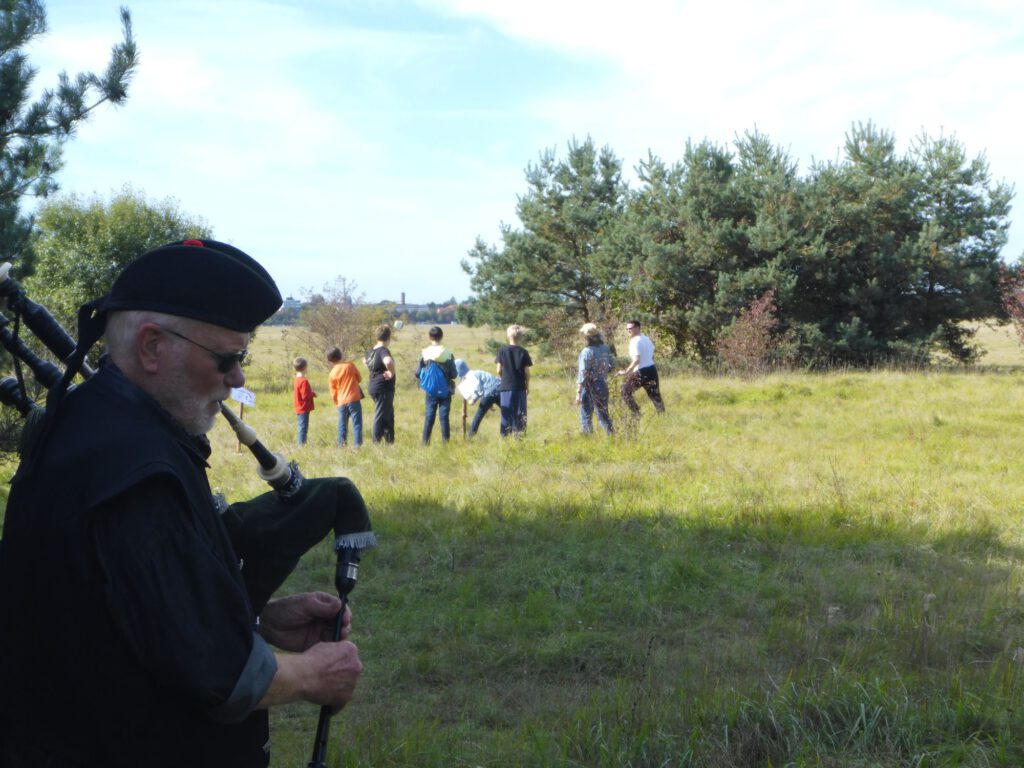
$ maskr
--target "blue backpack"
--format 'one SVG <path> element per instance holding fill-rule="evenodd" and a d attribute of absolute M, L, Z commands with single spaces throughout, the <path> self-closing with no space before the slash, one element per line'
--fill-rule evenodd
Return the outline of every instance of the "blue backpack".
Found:
<path fill-rule="evenodd" d="M 421 370 L 419 375 L 420 387 L 427 395 L 437 398 L 444 398 L 449 396 L 450 392 L 447 378 L 441 365 L 435 361 L 428 361 Z"/>

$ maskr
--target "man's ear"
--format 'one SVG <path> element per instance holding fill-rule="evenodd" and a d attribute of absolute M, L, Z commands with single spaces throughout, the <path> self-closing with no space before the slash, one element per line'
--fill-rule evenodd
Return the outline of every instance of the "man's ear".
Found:
<path fill-rule="evenodd" d="M 156 323 L 143 323 L 138 328 L 135 339 L 135 348 L 140 366 L 146 374 L 158 374 L 162 357 L 166 352 L 166 347 L 169 342 L 166 335 Z"/>

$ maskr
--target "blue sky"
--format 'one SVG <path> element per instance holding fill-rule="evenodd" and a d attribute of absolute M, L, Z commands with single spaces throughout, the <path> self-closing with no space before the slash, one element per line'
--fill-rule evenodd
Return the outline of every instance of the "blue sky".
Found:
<path fill-rule="evenodd" d="M 298 297 L 345 277 L 370 301 L 406 299 L 413 303 L 468 297 L 469 280 L 459 265 L 478 236 L 497 244 L 502 221 L 517 227 L 516 198 L 525 191 L 524 169 L 548 148 L 563 156 L 569 140 L 589 137 L 622 158 L 627 178 L 649 151 L 669 162 L 680 159 L 687 139 L 729 145 L 736 135 L 755 128 L 785 147 L 804 173 L 813 160 L 837 160 L 850 124 L 869 121 L 894 134 L 901 152 L 920 134 L 956 136 L 971 157 L 984 152 L 994 178 L 1024 191 L 1024 145 L 1018 131 L 1024 87 L 1024 4 L 1016 0 L 819 2 L 812 0 L 690 2 L 686 0 L 642 0 L 607 4 L 569 0 L 395 0 L 137 0 L 128 3 L 142 60 L 124 107 L 102 108 L 66 147 L 62 191 L 107 198 L 127 184 L 152 200 L 174 199 L 183 211 L 206 219 L 217 237 L 245 249 L 269 269 L 285 293 Z M 120 34 L 117 0 L 47 0 L 49 31 L 30 51 L 40 87 L 54 84 L 58 70 L 101 69 Z M 1017 202 L 1010 238 L 1004 259 L 1024 253 L 1024 203 Z"/>

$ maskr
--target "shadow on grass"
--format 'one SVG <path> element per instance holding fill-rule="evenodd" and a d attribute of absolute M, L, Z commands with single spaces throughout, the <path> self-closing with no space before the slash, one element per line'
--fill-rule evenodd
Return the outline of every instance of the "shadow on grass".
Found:
<path fill-rule="evenodd" d="M 1018 591 L 1019 549 L 1002 544 L 997 530 L 961 530 L 932 537 L 920 528 L 856 523 L 840 510 L 775 509 L 720 524 L 681 516 L 600 517 L 584 506 L 534 507 L 520 516 L 496 509 L 457 511 L 412 495 L 395 497 L 374 511 L 381 547 L 366 556 L 354 601 L 356 635 L 366 666 L 358 700 L 344 715 L 345 747 L 337 757 L 345 765 L 858 765 L 1012 765 L 1022 761 L 1019 669 L 1024 637 L 1024 609 Z M 331 584 L 331 557 L 317 558 L 295 580 Z"/>

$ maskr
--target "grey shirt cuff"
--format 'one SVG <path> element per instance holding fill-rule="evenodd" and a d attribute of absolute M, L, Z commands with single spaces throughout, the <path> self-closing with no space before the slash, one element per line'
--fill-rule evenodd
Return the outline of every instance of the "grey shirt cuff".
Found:
<path fill-rule="evenodd" d="M 253 645 L 247 662 L 241 673 L 231 694 L 225 702 L 210 711 L 209 715 L 214 721 L 222 723 L 233 723 L 242 721 L 252 712 L 263 698 L 270 686 L 277 669 L 276 657 L 267 642 L 258 634 L 253 634 Z"/>

